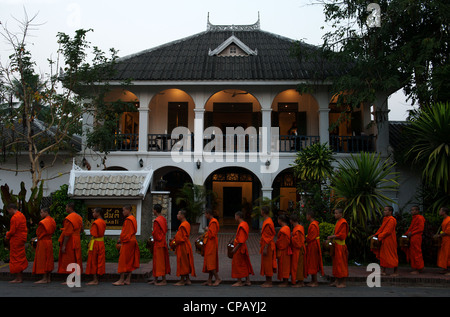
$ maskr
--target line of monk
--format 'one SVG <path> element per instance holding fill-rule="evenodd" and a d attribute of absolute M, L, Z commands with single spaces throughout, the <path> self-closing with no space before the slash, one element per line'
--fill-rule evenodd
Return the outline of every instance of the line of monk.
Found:
<path fill-rule="evenodd" d="M 261 263 L 260 275 L 266 278 L 261 287 L 272 287 L 272 279 L 275 274 L 280 283 L 280 287 L 318 286 L 317 276 L 319 272 L 324 276 L 320 241 L 319 223 L 314 218 L 314 212 L 307 212 L 306 219 L 309 223 L 307 235 L 296 214 L 286 217 L 283 213 L 276 218 L 280 228 L 277 234 L 268 208 L 262 206 L 261 213 L 264 220 L 261 231 L 260 244 Z M 153 207 L 154 221 L 152 236 L 154 240 L 152 247 L 153 258 L 152 273 L 154 279 L 148 283 L 156 285 L 167 285 L 166 275 L 171 273 L 169 258 L 169 247 L 175 251 L 177 267 L 176 274 L 181 279 L 173 285 L 179 286 L 191 284 L 190 276 L 196 276 L 193 258 L 193 250 L 190 240 L 190 225 L 186 218 L 186 210 L 180 210 L 177 215 L 180 225 L 173 239 L 167 244 L 166 240 L 168 229 L 167 220 L 161 215 L 162 207 L 158 204 Z M 140 267 L 140 250 L 136 239 L 137 222 L 132 213 L 132 205 L 126 205 L 121 209 L 125 218 L 117 245 L 120 251 L 118 265 L 119 280 L 114 285 L 130 285 L 132 272 Z M 70 202 L 66 207 L 67 216 L 64 220 L 59 239 L 58 273 L 71 274 L 67 269 L 68 264 L 77 263 L 82 274 L 81 244 L 80 235 L 83 225 L 81 216 L 76 213 L 74 203 Z M 23 272 L 28 266 L 25 249 L 28 231 L 25 216 L 20 212 L 15 204 L 9 204 L 6 209 L 11 217 L 9 230 L 6 234 L 10 252 L 10 273 L 16 276 L 10 283 L 21 283 L 23 279 Z M 50 215 L 48 208 L 42 208 L 40 213 L 41 219 L 36 230 L 37 241 L 32 273 L 44 276 L 35 283 L 50 283 L 50 275 L 54 268 L 52 236 L 56 230 L 56 223 Z M 250 229 L 241 211 L 235 213 L 235 219 L 238 225 L 229 255 L 232 259 L 231 276 L 237 280 L 232 286 L 251 286 L 250 276 L 255 274 L 250 259 L 247 244 Z M 393 215 L 393 207 L 387 206 L 383 210 L 384 216 L 381 226 L 369 239 L 375 238 L 380 242 L 379 247 L 370 247 L 379 260 L 382 270 L 381 274 L 386 275 L 386 269 L 393 269 L 393 276 L 398 275 L 398 260 L 396 230 L 397 222 Z M 332 273 L 335 279 L 331 286 L 345 287 L 348 274 L 348 251 L 345 241 L 349 233 L 348 223 L 343 217 L 343 210 L 338 208 L 333 211 L 336 222 L 333 234 L 327 237 L 327 241 L 332 241 Z M 106 226 L 101 208 L 95 208 L 92 213 L 94 220 L 90 229 L 91 240 L 88 245 L 88 256 L 85 273 L 94 277 L 87 285 L 95 285 L 99 283 L 98 277 L 105 274 L 105 252 L 104 237 Z M 202 272 L 208 273 L 208 279 L 203 285 L 218 286 L 222 281 L 219 275 L 218 241 L 219 223 L 209 208 L 204 214 L 209 223 L 203 236 L 203 254 L 204 260 Z M 411 210 L 412 218 L 411 224 L 404 234 L 408 239 L 408 244 L 401 247 L 411 265 L 413 275 L 423 271 L 424 267 L 421 247 L 425 221 L 417 206 L 413 206 Z M 450 225 L 449 208 L 441 207 L 438 214 L 443 218 L 441 226 L 434 238 L 439 244 L 437 264 L 445 275 L 450 275 Z M 306 285 L 303 281 L 311 274 L 311 282 Z"/>

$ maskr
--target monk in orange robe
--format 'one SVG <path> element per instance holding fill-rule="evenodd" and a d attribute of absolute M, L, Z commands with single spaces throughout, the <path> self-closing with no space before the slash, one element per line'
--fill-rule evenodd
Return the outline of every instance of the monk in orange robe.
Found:
<path fill-rule="evenodd" d="M 206 209 L 205 216 L 208 222 L 207 230 L 204 239 L 204 261 L 203 268 L 202 272 L 209 274 L 208 279 L 203 285 L 213 286 L 217 286 L 221 283 L 221 279 L 218 274 L 219 267 L 218 248 L 218 241 L 219 223 L 216 218 L 215 218 L 211 209 Z M 215 283 L 212 282 L 213 277 L 215 278 Z"/>
<path fill-rule="evenodd" d="M 232 278 L 236 278 L 239 280 L 231 286 L 251 286 L 250 278 L 250 274 L 255 275 L 251 264 L 247 246 L 246 243 L 249 233 L 249 228 L 248 223 L 243 220 L 243 212 L 239 211 L 235 213 L 235 220 L 239 223 L 237 230 L 236 236 L 234 240 L 234 247 L 232 251 Z M 242 278 L 245 278 L 245 282 L 242 281 Z"/>
<path fill-rule="evenodd" d="M 41 209 L 40 214 L 42 220 L 40 221 L 36 230 L 37 239 L 37 243 L 33 265 L 32 274 L 43 274 L 43 278 L 35 283 L 39 284 L 46 283 L 50 283 L 50 275 L 54 268 L 54 260 L 53 249 L 52 236 L 56 229 L 56 221 L 48 214 L 50 213 L 49 208 L 46 207 Z"/>
<path fill-rule="evenodd" d="M 291 281 L 292 287 L 304 287 L 304 278 L 306 278 L 305 271 L 304 259 L 305 251 L 305 237 L 304 228 L 299 222 L 299 217 L 295 214 L 290 215 L 290 222 L 293 227 L 291 235 L 291 247 L 292 251 L 291 262 Z"/>
<path fill-rule="evenodd" d="M 411 208 L 412 220 L 410 226 L 407 230 L 405 234 L 409 239 L 409 246 L 401 249 L 406 253 L 407 262 L 411 262 L 410 263 L 413 270 L 410 274 L 417 274 L 421 272 L 424 268 L 424 262 L 422 252 L 422 238 L 425 225 L 425 218 L 420 214 L 420 210 L 418 206 L 414 206 Z"/>
<path fill-rule="evenodd" d="M 290 246 L 291 240 L 291 233 L 290 228 L 288 225 L 288 219 L 286 215 L 282 214 L 278 216 L 278 222 L 281 227 L 277 235 L 276 248 L 276 255 L 278 262 L 278 274 L 277 278 L 283 282 L 278 285 L 281 287 L 287 287 L 289 284 L 289 279 L 291 271 L 291 262 L 292 250 Z"/>
<path fill-rule="evenodd" d="M 190 233 L 191 227 L 189 223 L 186 219 L 186 211 L 182 209 L 177 213 L 177 218 L 181 223 L 174 238 L 176 246 L 177 268 L 176 276 L 180 276 L 180 281 L 173 285 L 179 286 L 190 285 L 191 281 L 189 275 L 196 276 L 193 258 L 193 253 L 192 246 L 190 240 Z"/>
<path fill-rule="evenodd" d="M 103 212 L 102 208 L 98 207 L 92 211 L 94 221 L 92 224 L 90 229 L 91 239 L 88 245 L 88 256 L 86 270 L 86 275 L 93 275 L 93 280 L 86 285 L 98 285 L 99 281 L 97 277 L 105 274 L 105 267 L 106 263 L 105 258 L 106 254 L 104 240 L 104 236 L 106 228 L 106 223 L 103 219 Z"/>
<path fill-rule="evenodd" d="M 137 223 L 136 219 L 132 214 L 132 205 L 126 205 L 122 207 L 122 212 L 125 218 L 119 239 L 120 251 L 118 265 L 118 273 L 120 273 L 120 277 L 118 281 L 114 282 L 113 285 L 119 286 L 131 284 L 131 275 L 133 271 L 140 267 L 140 250 L 136 239 L 137 227 Z"/>
<path fill-rule="evenodd" d="M 261 215 L 264 220 L 262 225 L 260 241 L 261 266 L 260 273 L 263 276 L 265 276 L 266 280 L 261 286 L 264 287 L 272 287 L 272 279 L 273 275 L 276 271 L 277 267 L 276 258 L 276 248 L 274 240 L 276 233 L 275 229 L 274 224 L 270 215 L 270 210 L 268 206 L 261 206 Z"/>
<path fill-rule="evenodd" d="M 334 251 L 332 257 L 332 273 L 336 280 L 330 285 L 340 288 L 346 287 L 346 279 L 348 276 L 348 250 L 345 241 L 348 235 L 349 231 L 349 227 L 347 221 L 343 217 L 343 209 L 337 208 L 334 212 L 335 219 L 337 220 L 334 230 L 334 234 L 327 237 L 327 240 L 332 240 L 334 243 Z"/>
<path fill-rule="evenodd" d="M 11 274 L 15 274 L 16 278 L 9 282 L 12 283 L 23 283 L 23 272 L 28 266 L 28 262 L 26 257 L 25 246 L 28 231 L 25 216 L 20 212 L 15 204 L 11 203 L 7 207 L 8 214 L 11 216 L 10 223 L 10 228 L 6 235 L 6 239 L 9 240 L 10 256 L 10 260 L 9 265 Z"/>
<path fill-rule="evenodd" d="M 439 211 L 439 215 L 443 217 L 443 221 L 441 225 L 441 231 L 437 234 L 437 238 L 441 238 L 441 244 L 438 250 L 437 262 L 437 266 L 443 269 L 443 273 L 446 275 L 450 275 L 449 269 L 450 267 L 450 222 L 449 209 L 445 207 L 441 207 Z"/>
<path fill-rule="evenodd" d="M 369 238 L 377 237 L 381 244 L 380 249 L 372 249 L 372 251 L 380 261 L 380 265 L 382 269 L 381 275 L 386 275 L 386 268 L 393 268 L 394 270 L 392 276 L 398 276 L 398 263 L 397 246 L 396 227 L 397 223 L 396 219 L 392 216 L 393 212 L 393 206 L 386 206 L 383 211 L 384 215 L 382 223 L 380 227 L 376 233 Z"/>
<path fill-rule="evenodd" d="M 311 282 L 306 286 L 315 287 L 319 286 L 317 279 L 317 273 L 320 271 L 323 277 L 324 274 L 322 256 L 320 243 L 320 239 L 319 222 L 314 219 L 314 211 L 308 211 L 306 215 L 306 219 L 310 224 L 308 228 L 308 232 L 305 240 L 306 244 L 306 253 L 305 258 L 306 272 L 306 276 L 311 275 Z"/>
<path fill-rule="evenodd" d="M 160 286 L 167 285 L 166 275 L 171 273 L 171 269 L 170 265 L 167 241 L 166 241 L 168 229 L 167 221 L 165 217 L 161 215 L 162 210 L 162 206 L 159 204 L 155 204 L 153 207 L 153 212 L 155 219 L 153 223 L 153 227 L 152 236 L 154 241 L 153 248 L 153 267 L 152 274 L 155 279 L 148 284 L 154 284 Z M 158 280 L 161 276 L 161 280 L 159 283 Z"/>
<path fill-rule="evenodd" d="M 68 214 L 64 220 L 63 225 L 62 232 L 58 240 L 60 245 L 58 264 L 58 273 L 69 274 L 73 272 L 67 271 L 67 266 L 72 263 L 78 264 L 80 268 L 80 274 L 83 272 L 81 247 L 80 234 L 83 226 L 82 217 L 76 213 L 74 209 L 76 205 L 72 202 L 69 202 L 66 206 L 66 211 Z M 65 282 L 62 284 L 66 284 Z"/>

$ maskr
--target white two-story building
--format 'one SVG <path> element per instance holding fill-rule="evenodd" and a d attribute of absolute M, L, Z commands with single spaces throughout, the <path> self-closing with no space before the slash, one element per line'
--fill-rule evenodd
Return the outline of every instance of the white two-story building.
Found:
<path fill-rule="evenodd" d="M 208 21 L 206 31 L 122 58 L 118 61 L 117 76 L 110 79 L 115 88 L 107 98 L 135 103 L 137 111 L 124 113 L 116 133 L 116 139 L 108 155 L 101 155 L 84 146 L 77 156 L 69 179 L 69 192 L 76 199 L 85 199 L 90 205 L 117 206 L 125 202 L 135 202 L 136 211 L 141 228 L 151 222 L 144 219 L 151 213 L 152 191 L 167 191 L 172 199 L 171 217 L 173 222 L 177 211 L 175 200 L 177 191 L 186 182 L 204 185 L 217 194 L 216 213 L 221 225 L 232 224 L 235 210 L 250 210 L 253 202 L 261 196 L 272 198 L 281 195 L 280 209 L 287 209 L 298 200 L 291 165 L 302 148 L 316 142 L 329 143 L 334 150 L 338 160 L 358 151 L 376 151 L 387 157 L 389 141 L 387 114 L 387 96 L 380 92 L 376 103 L 364 105 L 348 113 L 345 120 L 330 131 L 342 111 L 336 107 L 336 97 L 330 93 L 330 82 L 318 80 L 315 75 L 320 65 L 325 75 L 334 71 L 333 65 L 323 60 L 318 61 L 302 60 L 293 56 L 292 49 L 296 41 L 262 30 L 259 21 L 252 25 L 213 25 Z M 296 89 L 299 83 L 314 84 L 314 92 L 300 95 Z M 94 120 L 86 114 L 83 129 L 89 129 Z M 131 79 L 131 85 L 121 86 L 121 81 Z M 315 49 L 309 45 L 300 43 L 306 49 Z M 246 135 L 238 137 L 239 131 L 245 131 Z"/>

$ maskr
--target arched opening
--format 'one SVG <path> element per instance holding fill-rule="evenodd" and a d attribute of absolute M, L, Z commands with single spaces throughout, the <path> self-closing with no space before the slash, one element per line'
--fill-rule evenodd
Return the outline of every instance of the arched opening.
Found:
<path fill-rule="evenodd" d="M 178 127 L 185 127 L 192 131 L 194 130 L 194 109 L 195 105 L 191 96 L 184 91 L 179 89 L 171 88 L 159 92 L 151 99 L 149 106 L 150 110 L 149 114 L 148 151 L 170 151 L 172 147 L 178 140 L 172 140 L 171 135 L 173 130 Z"/>
<path fill-rule="evenodd" d="M 312 95 L 308 94 L 300 94 L 294 89 L 289 89 L 279 93 L 274 99 L 272 105 L 272 114 L 271 123 L 272 127 L 279 127 L 280 139 L 280 152 L 295 152 L 311 144 L 319 141 L 318 103 Z"/>
<path fill-rule="evenodd" d="M 181 206 L 176 203 L 176 199 L 179 191 L 185 183 L 192 183 L 192 179 L 188 173 L 181 169 L 177 167 L 171 166 L 165 166 L 154 171 L 153 178 L 153 184 L 152 189 L 159 191 L 166 191 L 170 192 L 169 196 L 171 199 L 171 228 L 177 228 L 179 224 L 176 216 L 178 212 L 182 206 Z"/>
<path fill-rule="evenodd" d="M 226 150 L 227 145 L 233 144 L 236 151 L 238 144 L 234 131 L 238 131 L 237 128 L 241 128 L 246 131 L 254 135 L 257 134 L 262 121 L 261 112 L 261 106 L 258 100 L 250 93 L 246 91 L 235 89 L 226 89 L 213 94 L 205 104 L 204 121 L 204 129 L 214 127 L 224 136 L 223 145 L 223 150 Z M 246 139 L 245 151 L 248 151 L 251 147 Z"/>
<path fill-rule="evenodd" d="M 257 176 L 247 169 L 240 167 L 225 167 L 215 171 L 209 175 L 205 182 L 205 187 L 215 193 L 216 197 L 216 203 L 214 207 L 215 214 L 217 215 L 220 225 L 225 227 L 229 226 L 236 227 L 234 217 L 235 212 L 240 211 L 244 212 L 244 219 L 254 228 L 258 228 L 259 214 L 256 218 L 252 218 L 253 204 L 261 195 L 261 183 Z"/>
<path fill-rule="evenodd" d="M 139 100 L 137 96 L 130 91 L 122 89 L 114 89 L 105 96 L 104 102 L 121 102 L 117 105 L 123 108 L 118 119 L 117 127 L 114 132 L 115 136 L 115 139 L 111 149 L 113 151 L 138 151 L 139 123 L 139 114 L 137 110 L 139 107 Z"/>
<path fill-rule="evenodd" d="M 273 190 L 271 195 L 274 197 L 279 197 L 278 209 L 290 213 L 295 210 L 297 204 L 300 198 L 297 192 L 297 186 L 296 179 L 293 171 L 291 167 L 280 172 L 275 178 L 272 185 Z"/>
<path fill-rule="evenodd" d="M 330 108 L 329 117 L 330 145 L 335 152 L 355 153 L 354 152 L 366 151 L 370 152 L 374 150 L 374 137 L 369 128 L 368 129 L 370 118 L 370 107 L 364 104 L 354 107 L 346 103 L 345 98 L 346 93 L 339 93 L 334 95 L 330 101 L 329 108 Z M 342 100 L 338 99 L 343 96 Z"/>

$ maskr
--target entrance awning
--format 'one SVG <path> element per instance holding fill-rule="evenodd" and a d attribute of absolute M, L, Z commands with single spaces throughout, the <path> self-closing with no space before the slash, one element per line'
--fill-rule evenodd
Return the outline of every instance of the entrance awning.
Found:
<path fill-rule="evenodd" d="M 68 195 L 73 198 L 94 199 L 138 199 L 143 200 L 149 188 L 153 174 L 153 169 L 138 171 L 86 171 L 75 165 L 71 171 L 68 191 Z"/>

